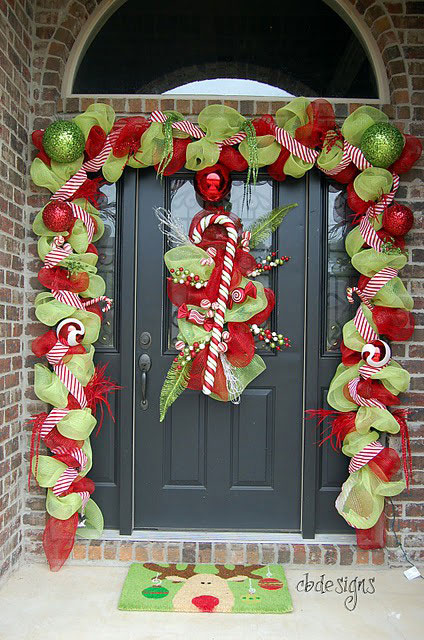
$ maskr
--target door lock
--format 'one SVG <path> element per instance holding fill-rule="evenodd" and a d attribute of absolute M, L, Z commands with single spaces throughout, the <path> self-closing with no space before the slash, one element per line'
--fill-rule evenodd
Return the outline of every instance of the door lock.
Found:
<path fill-rule="evenodd" d="M 147 391 L 147 373 L 151 367 L 151 359 L 149 355 L 144 353 L 140 355 L 138 362 L 141 373 L 141 400 L 140 405 L 142 410 L 146 410 L 148 408 Z"/>
<path fill-rule="evenodd" d="M 152 340 L 151 338 L 151 334 L 148 332 L 142 332 L 140 336 L 140 344 L 142 348 L 148 348 L 151 344 Z"/>

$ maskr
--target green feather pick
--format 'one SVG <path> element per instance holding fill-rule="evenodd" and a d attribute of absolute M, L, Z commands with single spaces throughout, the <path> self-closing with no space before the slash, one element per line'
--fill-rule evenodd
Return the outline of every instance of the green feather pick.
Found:
<path fill-rule="evenodd" d="M 172 364 L 166 376 L 160 395 L 160 422 L 162 422 L 168 409 L 178 397 L 187 387 L 190 376 L 190 371 L 192 362 L 191 361 L 184 364 L 181 370 L 177 370 L 178 363 L 172 363 Z"/>
<path fill-rule="evenodd" d="M 249 243 L 250 249 L 255 249 L 259 244 L 263 242 L 274 232 L 275 232 L 286 216 L 291 209 L 298 206 L 296 203 L 282 207 L 278 207 L 272 210 L 272 211 L 257 219 L 248 230 L 252 234 Z"/>

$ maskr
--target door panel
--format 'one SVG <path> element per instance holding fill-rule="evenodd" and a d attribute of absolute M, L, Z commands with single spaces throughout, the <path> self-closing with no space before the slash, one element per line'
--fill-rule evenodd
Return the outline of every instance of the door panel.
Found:
<path fill-rule="evenodd" d="M 187 229 L 192 218 L 202 207 L 196 198 L 189 173 L 181 174 L 166 180 L 164 189 L 154 174 L 142 173 L 139 190 L 138 280 L 137 301 L 137 335 L 146 330 L 152 334 L 152 343 L 148 350 L 152 363 L 147 386 L 148 410 L 140 409 L 139 392 L 142 374 L 136 372 L 135 491 L 135 528 L 279 529 L 296 531 L 300 529 L 300 472 L 301 430 L 292 427 L 301 424 L 302 404 L 304 288 L 304 253 L 306 182 L 293 181 L 281 186 L 264 177 L 247 213 L 242 207 L 244 184 L 242 180 L 235 181 L 232 188 L 233 212 L 240 214 L 247 227 L 254 216 L 263 215 L 278 203 L 299 202 L 299 207 L 290 213 L 272 240 L 273 249 L 293 257 L 289 263 L 271 274 L 278 301 L 271 324 L 291 337 L 293 348 L 278 354 L 264 350 L 267 370 L 251 384 L 238 405 L 211 400 L 199 392 L 186 390 L 172 406 L 163 423 L 159 424 L 159 396 L 163 380 L 175 354 L 175 310 L 170 307 L 166 294 L 166 273 L 163 263 L 163 253 L 169 246 L 158 229 L 152 208 L 159 206 L 169 207 Z M 266 246 L 260 255 L 268 254 Z M 137 356 L 144 351 L 138 347 Z"/>
<path fill-rule="evenodd" d="M 299 202 L 267 246 L 255 253 L 257 257 L 266 255 L 271 248 L 292 257 L 288 264 L 260 279 L 277 293 L 277 303 L 269 324 L 292 338 L 292 348 L 277 355 L 260 349 L 268 369 L 245 390 L 240 406 L 210 400 L 200 393 L 186 390 L 170 409 L 165 422 L 159 423 L 158 409 L 161 384 L 175 354 L 176 314 L 166 295 L 163 253 L 169 247 L 158 230 L 153 208 L 161 205 L 172 209 L 187 228 L 192 217 L 201 207 L 191 185 L 191 173 L 183 173 L 160 182 L 153 172 L 126 169 L 120 184 L 102 187 L 106 197 L 103 216 L 109 231 L 99 244 L 99 271 L 107 281 L 107 294 L 115 299 L 114 312 L 109 312 L 96 348 L 96 363 L 109 363 L 108 374 L 124 387 L 110 401 L 117 423 L 106 414 L 102 431 L 92 439 L 94 462 L 91 474 L 97 485 L 95 497 L 104 512 L 106 528 L 118 528 L 127 535 L 135 528 L 261 529 L 303 532 L 308 539 L 316 533 L 350 531 L 334 509 L 334 500 L 346 475 L 347 460 L 328 446 L 316 447 L 320 437 L 310 421 L 303 425 L 302 392 L 305 379 L 305 408 L 324 406 L 327 388 L 339 360 L 340 327 L 355 311 L 344 302 L 344 292 L 350 277 L 342 245 L 341 194 L 313 172 L 303 180 L 289 180 L 277 186 L 265 175 L 252 190 L 252 207 L 243 210 L 243 179 L 234 180 L 231 196 L 234 211 L 243 218 L 245 226 L 278 203 Z M 142 353 L 150 354 L 152 365 L 147 375 L 148 410 L 141 410 L 141 375 L 137 360 Z M 144 330 L 151 334 L 151 345 L 142 347 L 141 335 Z"/>

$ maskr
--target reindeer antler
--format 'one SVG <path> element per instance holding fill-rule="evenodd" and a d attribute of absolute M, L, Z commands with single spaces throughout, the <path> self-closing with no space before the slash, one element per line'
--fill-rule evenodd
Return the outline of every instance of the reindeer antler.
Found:
<path fill-rule="evenodd" d="M 233 569 L 228 569 L 222 565 L 214 565 L 218 570 L 218 576 L 224 579 L 228 579 L 237 576 L 246 576 L 246 578 L 255 579 L 257 580 L 261 578 L 256 574 L 251 573 L 258 569 L 263 568 L 263 565 L 235 565 Z"/>
<path fill-rule="evenodd" d="M 197 574 L 194 572 L 195 564 L 188 564 L 185 569 L 177 569 L 175 565 L 169 565 L 165 567 L 155 563 L 144 563 L 144 567 L 152 571 L 157 573 L 160 580 L 165 579 L 169 576 L 179 576 L 185 578 L 189 578 Z"/>

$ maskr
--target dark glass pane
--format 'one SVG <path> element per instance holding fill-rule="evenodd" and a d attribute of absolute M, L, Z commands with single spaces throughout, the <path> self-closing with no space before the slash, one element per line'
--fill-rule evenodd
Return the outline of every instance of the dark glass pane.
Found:
<path fill-rule="evenodd" d="M 329 184 L 327 194 L 328 219 L 327 232 L 327 295 L 325 351 L 335 352 L 339 351 L 342 338 L 342 329 L 344 324 L 353 317 L 356 307 L 348 302 L 346 296 L 346 288 L 353 285 L 358 275 L 352 266 L 349 257 L 346 253 L 344 243 L 345 237 L 350 228 L 350 218 L 352 213 L 346 203 L 346 193 L 345 188 L 335 184 Z"/>
<path fill-rule="evenodd" d="M 114 302 L 111 308 L 104 316 L 97 346 L 115 348 L 115 339 L 116 329 L 115 322 L 118 312 L 117 308 L 118 300 L 116 294 L 116 272 L 118 239 L 117 216 L 117 199 L 116 195 L 117 189 L 115 184 L 106 184 L 101 187 L 102 195 L 100 199 L 98 208 L 105 227 L 104 233 L 102 237 L 96 244 L 99 255 L 97 266 L 98 274 L 106 281 L 106 296 L 113 298 Z"/>
<path fill-rule="evenodd" d="M 193 81 L 220 78 L 234 78 L 256 80 L 284 90 L 293 95 L 371 98 L 378 97 L 374 74 L 363 47 L 349 27 L 323 0 L 305 0 L 301 2 L 267 3 L 266 7 L 240 0 L 210 5 L 193 0 L 177 3 L 166 0 L 160 3 L 146 3 L 139 0 L 128 0 L 109 19 L 93 40 L 82 61 L 74 82 L 74 93 L 102 93 L 111 94 L 128 93 L 159 94 Z"/>

